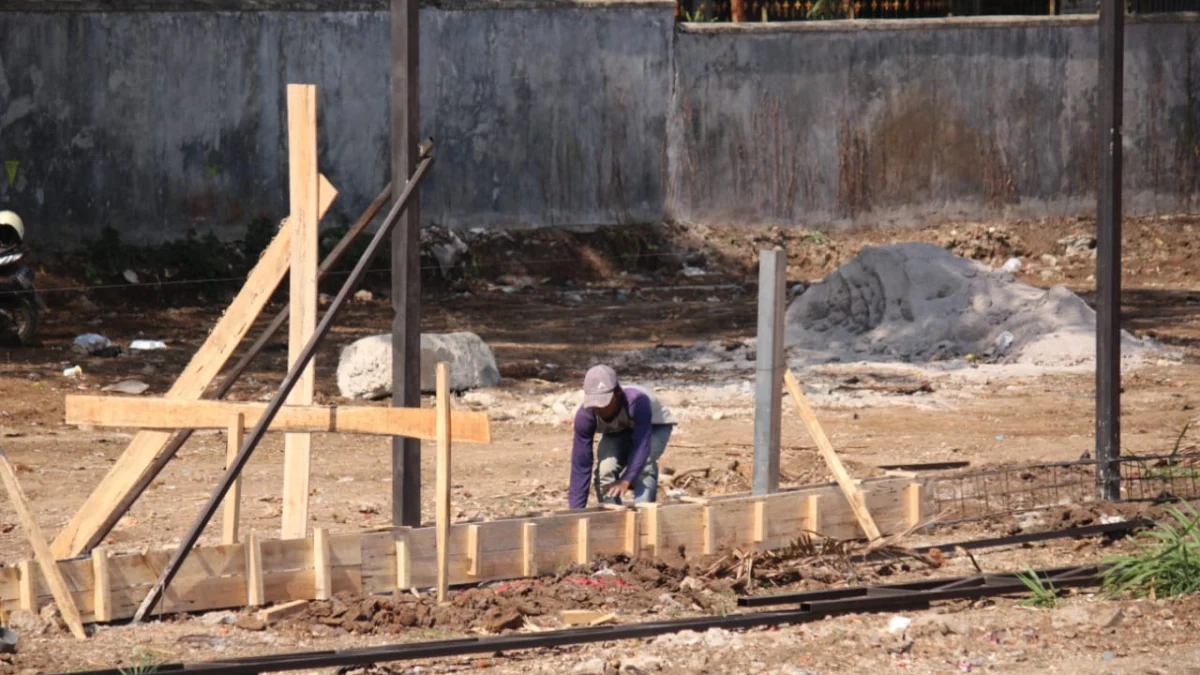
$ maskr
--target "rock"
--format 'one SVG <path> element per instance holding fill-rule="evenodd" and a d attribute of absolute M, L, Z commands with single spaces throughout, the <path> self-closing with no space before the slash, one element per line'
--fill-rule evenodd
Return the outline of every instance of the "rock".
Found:
<path fill-rule="evenodd" d="M 1094 622 L 1101 628 L 1105 629 L 1114 628 L 1122 622 L 1125 616 L 1124 612 L 1119 607 L 1113 611 L 1102 611 L 1097 613 L 1094 617 Z"/>
<path fill-rule="evenodd" d="M 940 615 L 920 616 L 913 624 L 914 629 L 925 635 L 953 635 L 970 635 L 970 626 L 968 622 L 953 616 Z"/>
<path fill-rule="evenodd" d="M 450 389 L 457 391 L 494 386 L 500 382 L 500 374 L 491 350 L 476 334 L 466 332 L 421 335 L 421 388 L 423 392 L 433 392 L 435 385 L 435 369 L 438 361 L 447 361 L 450 365 Z M 390 333 L 360 339 L 344 348 L 340 356 L 337 372 L 337 381 L 340 394 L 347 398 L 372 398 L 391 392 L 392 344 Z"/>
<path fill-rule="evenodd" d="M 603 659 L 599 658 L 595 658 L 579 663 L 573 668 L 571 672 L 577 675 L 605 675 L 607 668 L 607 662 Z"/>
<path fill-rule="evenodd" d="M 249 631 L 264 631 L 266 628 L 266 623 L 257 617 L 252 615 L 242 615 L 237 618 L 235 622 L 235 626 L 241 629 Z"/>
<path fill-rule="evenodd" d="M 148 384 L 139 380 L 125 380 L 115 384 L 102 387 L 101 391 L 108 392 L 113 392 L 134 395 L 139 395 L 145 392 L 150 388 Z"/>
<path fill-rule="evenodd" d="M 229 610 L 224 612 L 210 612 L 200 617 L 199 621 L 206 625 L 216 625 L 231 624 L 236 622 L 236 617 L 234 613 Z"/>
<path fill-rule="evenodd" d="M 360 290 L 354 293 L 353 298 L 354 302 L 361 303 L 368 303 L 374 300 L 374 296 L 369 290 Z"/>
<path fill-rule="evenodd" d="M 703 634 L 703 639 L 706 646 L 711 649 L 718 649 L 728 646 L 731 641 L 731 634 L 725 630 L 717 628 L 711 628 Z"/>
<path fill-rule="evenodd" d="M 28 611 L 22 610 L 13 610 L 8 617 L 8 627 L 19 635 L 24 634 L 35 634 L 39 633 L 43 630 L 44 626 L 42 622 L 38 616 Z"/>
<path fill-rule="evenodd" d="M 661 658 L 650 656 L 636 656 L 625 659 L 621 662 L 620 672 L 625 673 L 632 673 L 636 675 L 658 671 L 663 669 L 664 663 Z"/>
<path fill-rule="evenodd" d="M 690 576 L 687 576 L 680 584 L 681 590 L 688 590 L 697 592 L 705 590 L 705 585 L 703 581 Z"/>
<path fill-rule="evenodd" d="M 513 610 L 502 610 L 499 608 L 494 608 L 486 620 L 486 629 L 492 633 L 499 633 L 505 630 L 510 630 L 520 628 L 523 624 L 523 617 L 520 612 Z"/>

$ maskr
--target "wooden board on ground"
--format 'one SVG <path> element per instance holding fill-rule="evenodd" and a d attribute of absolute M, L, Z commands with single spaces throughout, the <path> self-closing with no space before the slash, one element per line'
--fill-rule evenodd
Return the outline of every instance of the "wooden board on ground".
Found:
<path fill-rule="evenodd" d="M 625 510 L 591 509 L 538 516 L 456 523 L 450 528 L 447 551 L 448 582 L 450 586 L 524 577 L 539 572 L 548 574 L 591 557 L 628 554 L 632 542 L 637 542 L 642 558 L 674 556 L 681 546 L 690 555 L 704 553 L 709 531 L 713 548 L 781 549 L 815 528 L 822 536 L 839 539 L 863 538 L 864 534 L 836 484 L 806 487 L 759 497 L 746 495 L 715 499 L 706 504 L 675 503 Z M 438 584 L 434 526 L 394 528 L 378 532 L 330 534 L 287 540 L 259 540 L 250 536 L 245 543 L 198 547 L 187 557 L 164 597 L 163 613 L 210 610 L 309 600 L 336 593 L 387 593 L 412 587 L 431 588 Z M 113 554 L 106 559 L 109 601 L 99 607 L 112 621 L 131 617 L 171 555 L 169 549 L 143 553 Z M 929 511 L 930 496 L 906 477 L 864 481 L 859 485 L 881 528 L 890 533 L 906 530 L 914 509 Z M 41 579 L 25 578 L 21 571 L 34 566 L 22 565 L 18 568 L 0 568 L 0 609 L 39 608 L 54 600 Z M 56 563 L 85 623 L 96 621 L 95 563 L 91 558 Z M 810 527 L 814 508 L 818 516 L 817 528 Z M 252 540 L 256 555 L 247 555 Z"/>

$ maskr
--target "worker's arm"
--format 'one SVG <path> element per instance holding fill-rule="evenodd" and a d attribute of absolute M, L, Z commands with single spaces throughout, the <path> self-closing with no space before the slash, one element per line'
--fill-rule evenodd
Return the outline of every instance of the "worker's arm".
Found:
<path fill-rule="evenodd" d="M 568 495 L 570 509 L 581 509 L 587 507 L 589 485 L 593 462 L 593 441 L 596 428 L 595 413 L 582 407 L 576 413 L 574 424 L 573 445 L 571 459 L 571 472 Z"/>
<path fill-rule="evenodd" d="M 622 480 L 632 485 L 644 467 L 650 455 L 651 450 L 652 424 L 652 412 L 649 399 L 644 396 L 640 396 L 633 402 L 631 414 L 633 421 L 633 448 L 625 471 L 622 476 Z"/>

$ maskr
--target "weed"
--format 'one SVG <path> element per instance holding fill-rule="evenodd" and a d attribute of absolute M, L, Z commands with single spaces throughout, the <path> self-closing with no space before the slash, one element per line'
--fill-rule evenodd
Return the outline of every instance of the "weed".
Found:
<path fill-rule="evenodd" d="M 1136 597 L 1169 597 L 1193 593 L 1200 589 L 1200 514 L 1191 504 L 1183 503 L 1180 507 L 1167 509 L 1174 522 L 1164 522 L 1135 538 L 1133 544 L 1134 551 L 1129 555 L 1113 557 L 1106 561 L 1107 567 L 1103 573 L 1102 589 L 1111 596 L 1127 593 Z"/>
<path fill-rule="evenodd" d="M 1019 606 L 1046 608 L 1052 608 L 1056 606 L 1059 600 L 1058 591 L 1051 582 L 1042 580 L 1027 564 L 1025 573 L 1018 573 L 1017 577 L 1030 592 L 1032 596 L 1018 602 Z"/>
<path fill-rule="evenodd" d="M 131 658 L 133 665 L 126 667 L 119 668 L 118 671 L 122 675 L 146 675 L 157 671 L 161 660 L 154 654 L 138 647 L 134 652 Z"/>
<path fill-rule="evenodd" d="M 803 237 L 803 240 L 808 243 L 819 245 L 824 244 L 828 242 L 828 238 L 824 233 L 816 231 L 806 233 Z"/>

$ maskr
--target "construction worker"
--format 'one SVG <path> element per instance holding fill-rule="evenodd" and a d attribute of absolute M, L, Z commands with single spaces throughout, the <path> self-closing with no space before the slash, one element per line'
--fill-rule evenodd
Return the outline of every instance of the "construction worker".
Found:
<path fill-rule="evenodd" d="M 662 405 L 652 391 L 644 387 L 619 384 L 616 372 L 610 366 L 598 365 L 587 371 L 584 381 L 584 401 L 575 416 L 568 501 L 571 509 L 586 508 L 588 499 L 588 485 L 593 469 L 593 440 L 597 432 L 602 434 L 596 452 L 594 487 L 600 503 L 620 504 L 624 493 L 632 488 L 635 502 L 656 502 L 658 475 L 658 461 L 664 452 L 675 423 L 670 411 Z"/>

